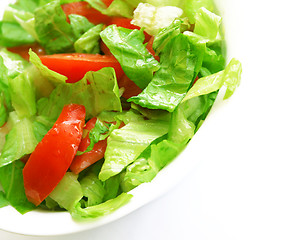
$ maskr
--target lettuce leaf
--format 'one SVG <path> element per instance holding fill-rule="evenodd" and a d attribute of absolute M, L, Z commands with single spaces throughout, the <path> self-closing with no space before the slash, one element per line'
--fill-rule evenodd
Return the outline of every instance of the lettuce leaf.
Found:
<path fill-rule="evenodd" d="M 126 75 L 138 86 L 143 89 L 147 86 L 153 77 L 153 73 L 159 69 L 159 64 L 154 58 L 148 51 L 143 43 L 145 37 L 143 31 L 126 29 L 127 28 L 118 27 L 115 25 L 111 25 L 106 28 L 100 33 L 101 38 L 121 65 Z"/>
<path fill-rule="evenodd" d="M 241 63 L 237 60 L 236 59 L 232 59 L 225 69 L 225 70 L 219 72 L 199 79 L 189 91 L 183 100 L 183 102 L 184 102 L 198 96 L 204 95 L 218 90 L 223 86 L 227 87 L 226 92 L 224 99 L 225 99 L 229 98 L 234 92 L 237 87 L 239 86 L 241 77 L 242 69 Z"/>
<path fill-rule="evenodd" d="M 52 119 L 56 120 L 61 112 L 64 105 L 71 103 L 80 104 L 85 106 L 86 110 L 86 115 L 87 119 L 91 118 L 97 115 L 103 111 L 117 111 L 121 112 L 122 110 L 119 94 L 119 91 L 116 79 L 115 72 L 114 68 L 103 68 L 96 72 L 87 72 L 83 79 L 77 82 L 72 84 L 68 83 L 58 85 L 53 91 L 49 97 L 40 99 L 37 104 L 38 111 L 38 115 L 46 116 Z"/>
<path fill-rule="evenodd" d="M 146 121 L 131 122 L 124 126 L 123 128 L 114 130 L 108 139 L 106 152 L 105 153 L 105 160 L 99 175 L 99 180 L 104 181 L 111 177 L 116 175 L 122 171 L 126 166 L 135 161 L 142 152 L 156 139 L 164 135 L 168 132 L 168 123 L 163 121 L 144 120 Z"/>
<path fill-rule="evenodd" d="M 5 197 L 8 202 L 18 211 L 22 214 L 23 214 L 36 208 L 35 205 L 28 201 L 26 196 L 25 193 L 24 187 L 23 176 L 22 172 L 25 164 L 20 161 L 16 161 L 4 167 L 0 167 L 0 182 L 2 186 L 5 193 Z"/>
<path fill-rule="evenodd" d="M 199 11 L 200 8 L 203 7 L 212 12 L 215 8 L 214 1 L 212 0 L 185 0 L 183 5 L 182 7 L 186 16 L 189 18 L 190 23 L 194 24 L 196 20 L 196 16 Z"/>
<path fill-rule="evenodd" d="M 0 168 L 13 162 L 19 159 L 27 154 L 29 154 L 33 152 L 38 142 L 35 136 L 33 125 L 31 120 L 26 118 L 22 118 L 24 119 L 19 120 L 15 124 L 11 130 L 6 137 L 6 141 L 1 153 L 0 158 Z"/>
<path fill-rule="evenodd" d="M 8 200 L 6 199 L 5 194 L 4 192 L 0 191 L 0 208 L 7 206 L 10 204 Z"/>
<path fill-rule="evenodd" d="M 32 35 L 31 35 L 24 30 L 18 23 L 15 23 L 0 21 L 0 46 L 5 47 L 12 47 L 17 46 L 34 43 L 36 41 L 35 40 Z"/>
<path fill-rule="evenodd" d="M 131 194 L 123 193 L 113 199 L 111 199 L 103 203 L 89 207 L 85 208 L 81 208 L 81 204 L 79 202 L 76 206 L 71 212 L 72 217 L 76 220 L 81 220 L 85 219 L 101 217 L 102 216 L 107 215 L 128 203 L 132 196 Z"/>
<path fill-rule="evenodd" d="M 87 18 L 83 16 L 74 14 L 70 14 L 69 17 L 71 26 L 74 33 L 74 35 L 77 39 L 81 37 L 81 35 L 82 35 L 94 26 L 95 25 L 90 22 L 89 22 Z"/>
<path fill-rule="evenodd" d="M 35 26 L 36 32 L 40 41 L 40 43 L 45 49 L 48 54 L 70 52 L 74 52 L 74 48 L 73 45 L 77 38 L 75 36 L 72 28 L 70 24 L 66 20 L 66 16 L 61 7 L 59 0 L 56 0 L 36 9 L 35 12 Z"/>
<path fill-rule="evenodd" d="M 160 70 L 156 72 L 152 80 L 144 91 L 137 96 L 130 98 L 128 101 L 150 109 L 159 109 L 166 110 L 170 112 L 173 112 L 180 102 L 181 102 L 199 71 L 202 64 L 204 49 L 204 44 L 195 44 L 190 41 L 189 38 L 182 34 L 179 35 L 171 39 L 165 46 L 160 56 L 160 60 L 161 66 Z"/>
<path fill-rule="evenodd" d="M 58 203 L 60 207 L 62 207 L 69 211 L 73 209 L 83 196 L 83 192 L 82 191 L 81 186 L 77 179 L 78 177 L 79 176 L 71 172 L 67 172 L 59 183 L 55 188 L 49 195 L 49 197 Z"/>
<path fill-rule="evenodd" d="M 28 75 L 28 72 L 24 72 L 20 74 L 20 75 L 13 79 L 9 79 L 9 90 L 11 98 L 13 108 L 15 109 L 17 113 L 20 118 L 26 117 L 28 118 L 35 115 L 36 113 L 36 98 L 34 85 L 32 81 Z"/>
<path fill-rule="evenodd" d="M 93 27 L 83 34 L 74 44 L 75 51 L 78 53 L 82 53 L 95 54 L 100 53 L 100 33 L 102 30 L 104 26 L 103 24 L 100 24 Z"/>

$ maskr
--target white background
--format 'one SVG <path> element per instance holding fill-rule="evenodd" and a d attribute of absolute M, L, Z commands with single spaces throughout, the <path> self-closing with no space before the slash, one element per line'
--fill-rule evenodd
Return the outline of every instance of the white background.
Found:
<path fill-rule="evenodd" d="M 181 181 L 168 192 L 161 197 L 119 220 L 95 229 L 66 236 L 50 237 L 31 237 L 18 235 L 0 231 L 0 239 L 11 240 L 45 239 L 54 240 L 98 239 L 105 240 L 116 239 L 120 240 L 189 239 L 202 240 L 271 239 L 275 240 L 288 239 L 288 169 L 287 138 L 288 130 L 287 103 L 288 75 L 287 26 L 288 22 L 286 1 L 276 0 L 272 1 L 258 0 L 251 1 L 245 0 L 218 0 L 219 5 L 222 10 L 229 50 L 229 57 L 234 56 L 243 62 L 243 74 L 241 86 L 233 97 L 217 108 L 200 130 L 197 140 L 197 163 Z M 191 151 L 191 161 L 195 161 L 193 151 Z"/>

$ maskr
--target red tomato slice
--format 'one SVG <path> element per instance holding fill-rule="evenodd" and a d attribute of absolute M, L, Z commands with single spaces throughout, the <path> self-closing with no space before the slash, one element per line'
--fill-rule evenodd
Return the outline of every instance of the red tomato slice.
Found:
<path fill-rule="evenodd" d="M 28 54 L 30 47 L 37 55 L 42 56 L 40 55 L 45 55 L 45 51 L 43 47 L 41 47 L 38 43 L 34 43 L 36 44 L 26 45 L 19 46 L 8 48 L 6 49 L 9 51 L 18 54 L 23 58 L 29 61 L 30 55 L 29 57 L 29 52 Z"/>
<path fill-rule="evenodd" d="M 88 152 L 78 156 L 75 156 L 72 163 L 70 167 L 70 170 L 76 174 L 79 174 L 80 172 L 96 162 L 103 158 L 106 150 L 107 144 L 107 140 L 105 139 L 106 140 L 102 140 L 95 144 L 92 150 Z M 83 152 L 87 149 L 90 144 L 89 131 L 94 128 L 97 118 L 91 118 L 93 119 L 89 120 L 84 128 L 87 132 L 87 135 L 82 138 L 82 140 L 79 146 L 78 150 Z"/>
<path fill-rule="evenodd" d="M 81 105 L 71 104 L 64 107 L 59 117 L 53 127 L 48 132 L 37 146 L 27 162 L 23 170 L 23 175 L 25 192 L 28 200 L 37 206 L 50 194 L 64 176 L 77 152 L 82 136 L 83 127 L 85 123 L 85 107 Z"/>
<path fill-rule="evenodd" d="M 69 22 L 69 20 L 68 16 L 71 14 L 75 14 L 83 16 L 87 18 L 91 23 L 95 24 L 106 23 L 109 21 L 110 17 L 106 15 L 105 15 L 93 8 L 86 2 L 74 2 L 72 3 L 64 4 L 61 6 L 63 10 L 67 17 L 67 21 Z M 106 3 L 109 4 L 109 2 Z"/>
<path fill-rule="evenodd" d="M 65 76 L 69 79 L 65 82 L 72 83 L 76 82 L 81 80 L 88 71 L 97 71 L 105 67 L 113 67 L 116 73 L 117 80 L 124 74 L 120 64 L 115 57 L 111 56 L 107 56 L 98 54 L 88 54 L 71 53 L 67 54 L 57 54 L 51 55 L 39 56 L 43 64 L 52 70 Z"/>
<path fill-rule="evenodd" d="M 102 0 L 102 1 L 107 7 L 111 6 L 109 5 L 114 1 L 112 0 Z"/>
<path fill-rule="evenodd" d="M 120 79 L 118 82 L 118 84 L 119 88 L 124 87 L 125 89 L 124 94 L 123 92 L 122 96 L 127 99 L 131 97 L 136 96 L 142 92 L 142 89 L 140 88 L 131 80 L 124 74 Z"/>

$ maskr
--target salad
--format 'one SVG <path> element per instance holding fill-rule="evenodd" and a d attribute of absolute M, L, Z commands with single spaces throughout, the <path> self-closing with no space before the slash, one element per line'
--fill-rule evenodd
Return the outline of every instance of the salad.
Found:
<path fill-rule="evenodd" d="M 38 208 L 52 210 L 67 210 L 75 220 L 94 218 L 108 214 L 127 203 L 132 197 L 130 191 L 141 184 L 149 182 L 186 147 L 205 119 L 222 87 L 226 88 L 225 99 L 231 96 L 240 82 L 241 64 L 234 58 L 226 65 L 224 40 L 221 30 L 221 17 L 215 14 L 215 6 L 211 0 L 145 0 L 18 0 L 6 8 L 0 26 L 0 207 L 11 205 L 22 214 Z"/>

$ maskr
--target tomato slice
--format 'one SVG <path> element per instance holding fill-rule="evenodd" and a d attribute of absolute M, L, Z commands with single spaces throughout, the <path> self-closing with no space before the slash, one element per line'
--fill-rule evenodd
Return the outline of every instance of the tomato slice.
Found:
<path fill-rule="evenodd" d="M 118 84 L 119 88 L 123 87 L 125 89 L 123 94 L 122 95 L 123 97 L 127 99 L 131 97 L 136 96 L 142 92 L 142 89 L 140 88 L 131 80 L 124 74 L 120 79 L 118 82 Z"/>
<path fill-rule="evenodd" d="M 110 17 L 106 15 L 103 14 L 90 6 L 89 3 L 85 2 L 74 2 L 70 3 L 64 4 L 61 6 L 63 10 L 67 17 L 67 21 L 69 22 L 69 20 L 68 16 L 71 14 L 75 14 L 83 16 L 87 18 L 90 22 L 94 24 L 107 23 L 110 19 Z M 106 3 L 109 4 L 109 2 Z"/>
<path fill-rule="evenodd" d="M 69 79 L 65 82 L 74 83 L 82 79 L 88 71 L 97 71 L 105 67 L 113 67 L 116 73 L 117 79 L 121 77 L 124 73 L 122 69 L 120 64 L 114 56 L 108 56 L 97 54 L 88 54 L 71 53 L 67 54 L 57 54 L 51 55 L 39 56 L 43 64 L 52 70 L 65 76 Z"/>
<path fill-rule="evenodd" d="M 29 57 L 29 52 L 28 54 L 30 47 L 37 55 L 42 56 L 40 55 L 45 55 L 45 51 L 43 47 L 41 47 L 38 43 L 34 43 L 36 44 L 26 45 L 19 46 L 8 48 L 6 49 L 9 51 L 18 54 L 23 58 L 29 61 L 30 55 Z"/>
<path fill-rule="evenodd" d="M 70 167 L 70 170 L 76 174 L 79 174 L 80 172 L 96 162 L 103 158 L 106 150 L 107 144 L 107 139 L 99 141 L 95 144 L 92 150 L 88 152 L 78 156 L 75 156 L 72 163 Z M 89 120 L 84 128 L 87 132 L 87 135 L 83 137 L 80 144 L 78 150 L 83 152 L 87 149 L 90 144 L 89 131 L 94 128 L 95 124 L 96 124 L 97 118 L 91 118 L 93 119 Z"/>
<path fill-rule="evenodd" d="M 85 106 L 75 104 L 71 104 L 64 107 L 59 117 L 53 127 L 48 132 L 37 146 L 34 151 L 30 156 L 23 170 L 23 175 L 25 192 L 28 200 L 38 206 L 53 190 L 64 176 L 77 152 L 82 136 L 83 127 L 85 123 Z"/>

